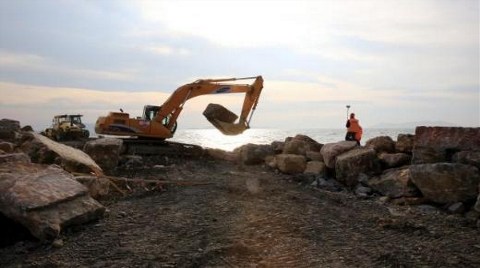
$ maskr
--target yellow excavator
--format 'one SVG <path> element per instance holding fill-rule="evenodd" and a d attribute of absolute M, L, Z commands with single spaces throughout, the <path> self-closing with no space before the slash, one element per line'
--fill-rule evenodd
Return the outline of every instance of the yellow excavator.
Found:
<path fill-rule="evenodd" d="M 219 79 L 201 79 L 179 87 L 173 93 L 161 106 L 149 105 L 145 105 L 142 117 L 130 118 L 128 113 L 120 112 L 111 112 L 106 116 L 97 118 L 95 129 L 95 133 L 100 134 L 123 136 L 131 136 L 141 138 L 167 139 L 173 137 L 177 127 L 177 119 L 181 112 L 187 100 L 201 95 L 212 94 L 245 93 L 242 109 L 239 120 L 235 123 L 238 116 L 222 106 L 217 104 L 209 104 L 203 114 L 216 128 L 226 135 L 237 135 L 242 133 L 249 128 L 249 124 L 254 111 L 257 105 L 263 86 L 263 80 L 262 76 Z M 238 84 L 232 82 L 240 80 L 254 80 L 252 84 Z"/>

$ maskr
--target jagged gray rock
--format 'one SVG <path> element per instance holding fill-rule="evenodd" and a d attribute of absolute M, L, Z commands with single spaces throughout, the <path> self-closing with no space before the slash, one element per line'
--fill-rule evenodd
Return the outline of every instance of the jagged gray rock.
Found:
<path fill-rule="evenodd" d="M 368 185 L 375 190 L 390 198 L 411 197 L 417 197 L 421 196 L 421 195 L 418 189 L 413 183 L 411 179 L 410 170 L 408 167 L 402 167 L 404 168 L 390 169 L 384 171 L 381 176 L 375 177 L 368 181 Z"/>
<path fill-rule="evenodd" d="M 355 186 L 358 182 L 358 176 L 363 173 L 368 174 L 375 174 L 381 172 L 381 167 L 377 157 L 374 149 L 370 148 L 357 148 L 344 153 L 338 156 L 336 160 L 335 169 L 336 177 L 338 181 L 350 187 Z"/>
<path fill-rule="evenodd" d="M 89 196 L 86 188 L 81 184 L 73 179 L 73 176 L 55 165 L 47 166 L 38 164 L 22 163 L 6 163 L 0 164 L 0 200 L 0 211 L 8 217 L 22 224 L 36 237 L 42 240 L 49 240 L 58 236 L 62 228 L 70 225 L 79 224 L 101 217 L 106 209 L 103 206 Z M 14 172 L 4 171 L 2 170 L 14 170 Z"/>
<path fill-rule="evenodd" d="M 399 134 L 397 137 L 397 141 L 395 144 L 395 148 L 396 152 L 411 154 L 413 149 L 414 144 L 414 140 L 415 136 L 411 134 Z"/>
<path fill-rule="evenodd" d="M 419 164 L 445 162 L 450 162 L 455 153 L 461 151 L 480 151 L 480 128 L 445 127 L 425 127 L 417 127 L 415 131 L 415 144 L 413 150 L 413 155 L 412 164 Z"/>
<path fill-rule="evenodd" d="M 275 157 L 277 166 L 280 171 L 287 174 L 294 174 L 303 173 L 306 168 L 306 161 L 305 157 L 301 155 L 291 154 L 280 154 Z"/>
<path fill-rule="evenodd" d="M 387 136 L 379 136 L 368 140 L 366 143 L 365 147 L 369 148 L 373 148 L 377 153 L 383 153 L 381 152 L 388 153 L 394 153 L 395 151 L 395 143 L 391 137 Z"/>
<path fill-rule="evenodd" d="M 437 163 L 433 164 L 423 164 L 410 166 L 411 177 L 413 182 L 419 189 L 422 192 L 423 196 L 434 202 L 445 204 L 447 203 L 462 202 L 474 199 L 478 196 L 478 187 L 480 180 L 479 170 L 475 167 L 467 165 L 454 163 Z"/>
<path fill-rule="evenodd" d="M 111 172 L 118 165 L 122 148 L 123 142 L 121 139 L 109 138 L 101 138 L 99 139 L 93 140 L 86 143 L 83 150 L 86 153 L 101 167 L 104 172 Z"/>
<path fill-rule="evenodd" d="M 234 152 L 238 153 L 240 161 L 244 164 L 248 165 L 252 165 L 261 164 L 265 162 L 265 158 L 270 155 L 274 155 L 275 154 L 274 150 L 271 145 L 269 145 L 247 144 L 235 149 Z"/>
<path fill-rule="evenodd" d="M 6 153 L 12 153 L 14 152 L 15 144 L 8 142 L 4 142 L 0 141 L 0 150 Z"/>
<path fill-rule="evenodd" d="M 378 156 L 382 164 L 387 168 L 394 168 L 410 164 L 411 160 L 411 156 L 407 154 L 403 153 L 396 153 L 392 154 L 388 153 L 382 153 L 378 155 Z"/>
<path fill-rule="evenodd" d="M 304 172 L 304 173 L 308 174 L 321 175 L 321 176 L 325 175 L 326 169 L 326 167 L 324 163 L 319 161 L 310 161 L 308 162 L 307 163 L 306 168 Z"/>
<path fill-rule="evenodd" d="M 354 141 L 340 141 L 342 142 L 332 143 L 328 143 L 324 145 L 323 146 L 320 151 L 323 157 L 324 161 L 324 162 L 328 168 L 335 168 L 335 163 L 337 156 L 354 148 L 357 147 L 357 143 Z"/>
<path fill-rule="evenodd" d="M 462 152 L 455 153 L 452 158 L 452 162 L 466 164 L 474 166 L 480 169 L 480 151 L 460 151 Z"/>
<path fill-rule="evenodd" d="M 0 120 L 0 138 L 1 140 L 10 141 L 14 141 L 17 137 L 17 136 L 20 131 L 20 122 L 15 120 L 7 119 L 4 119 Z"/>

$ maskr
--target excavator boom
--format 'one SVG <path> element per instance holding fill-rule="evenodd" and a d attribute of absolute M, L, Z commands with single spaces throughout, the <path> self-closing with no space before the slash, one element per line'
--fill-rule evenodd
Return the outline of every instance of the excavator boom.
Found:
<path fill-rule="evenodd" d="M 224 134 L 229 135 L 236 135 L 240 134 L 249 127 L 249 122 L 258 102 L 263 86 L 263 79 L 260 75 L 253 77 L 234 78 L 216 79 L 201 79 L 191 83 L 178 87 L 165 102 L 160 106 L 145 106 L 142 118 L 129 118 L 129 114 L 124 113 L 112 112 L 106 117 L 100 117 L 97 121 L 95 130 L 98 134 L 121 135 L 144 137 L 163 139 L 171 138 L 176 130 L 177 120 L 186 102 L 190 99 L 198 96 L 212 94 L 244 93 L 245 95 L 238 123 L 233 122 L 237 119 L 237 116 L 220 105 L 214 106 L 209 105 L 205 111 L 204 114 L 211 123 Z M 255 79 L 252 84 L 239 84 L 230 82 L 241 80 L 248 80 Z M 226 119 L 225 114 L 232 114 L 234 115 Z"/>

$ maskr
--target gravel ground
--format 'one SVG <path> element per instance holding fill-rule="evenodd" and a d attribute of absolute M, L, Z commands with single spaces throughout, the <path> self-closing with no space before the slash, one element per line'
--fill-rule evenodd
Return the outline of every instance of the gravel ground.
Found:
<path fill-rule="evenodd" d="M 119 175 L 132 177 L 187 182 L 192 184 L 158 187 L 149 191 L 137 191 L 125 197 L 119 197 L 114 194 L 100 201 L 109 209 L 106 217 L 96 222 L 67 229 L 56 243 L 43 243 L 33 240 L 22 240 L 12 245 L 0 248 L 0 267 L 480 267 L 480 232 L 474 224 L 459 216 L 435 213 L 425 214 L 415 207 L 397 206 L 382 203 L 375 199 L 360 199 L 347 192 L 330 192 L 317 189 L 292 181 L 289 176 L 276 173 L 261 166 L 243 167 L 227 163 L 198 159 L 180 162 L 163 168 L 122 171 Z"/>

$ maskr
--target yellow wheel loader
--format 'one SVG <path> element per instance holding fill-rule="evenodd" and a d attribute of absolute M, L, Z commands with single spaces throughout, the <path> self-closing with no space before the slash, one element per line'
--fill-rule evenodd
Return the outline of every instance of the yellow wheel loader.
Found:
<path fill-rule="evenodd" d="M 81 119 L 82 115 L 70 115 L 67 114 L 63 115 L 57 115 L 53 118 L 51 127 L 46 129 L 42 134 L 54 140 L 58 141 L 73 140 L 77 139 L 88 138 L 90 134 L 83 123 Z"/>
<path fill-rule="evenodd" d="M 132 136 L 142 138 L 167 139 L 173 137 L 177 126 L 177 119 L 181 112 L 187 100 L 201 95 L 214 94 L 245 93 L 241 114 L 237 123 L 234 122 L 239 117 L 222 106 L 217 104 L 210 104 L 204 112 L 205 117 L 218 129 L 225 135 L 237 135 L 249 128 L 249 123 L 258 102 L 263 86 L 263 79 L 261 75 L 254 77 L 235 78 L 217 79 L 202 79 L 179 87 L 172 94 L 161 106 L 149 105 L 145 105 L 142 117 L 134 118 L 130 118 L 128 113 L 120 112 L 110 112 L 107 116 L 99 117 L 96 122 L 95 127 L 95 132 L 101 134 L 123 136 Z M 252 84 L 243 84 L 231 83 L 240 80 L 254 80 Z"/>

